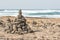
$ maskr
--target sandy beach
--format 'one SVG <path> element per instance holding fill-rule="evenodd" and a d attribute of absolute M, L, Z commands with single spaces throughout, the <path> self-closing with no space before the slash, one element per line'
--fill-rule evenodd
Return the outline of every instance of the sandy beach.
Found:
<path fill-rule="evenodd" d="M 26 22 L 31 29 L 35 31 L 33 33 L 29 33 L 21 35 L 15 34 L 8 34 L 2 31 L 0 31 L 0 39 L 3 40 L 9 40 L 7 39 L 12 40 L 60 40 L 60 18 L 36 18 L 26 17 L 26 21 L 28 22 Z M 0 17 L 3 21 L 7 21 L 5 20 L 9 17 Z M 13 17 L 9 16 L 10 19 L 13 20 L 15 20 L 13 19 L 17 17 Z M 0 30 L 2 30 L 2 27 L 0 27 Z"/>

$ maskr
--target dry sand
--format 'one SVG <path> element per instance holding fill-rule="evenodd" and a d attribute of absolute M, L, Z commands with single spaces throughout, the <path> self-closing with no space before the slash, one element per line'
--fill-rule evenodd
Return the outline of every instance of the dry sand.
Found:
<path fill-rule="evenodd" d="M 4 32 L 0 31 L 0 40 L 60 40 L 60 18 L 34 18 L 26 17 L 27 23 L 29 26 L 29 28 L 30 26 L 33 31 L 34 29 L 34 33 L 30 33 L 22 35 L 14 34 L 8 34 Z M 6 21 L 7 17 L 2 17 L 0 18 L 4 21 Z M 12 21 L 13 19 L 14 21 L 15 17 L 11 17 L 9 16 Z M 1 27 L 0 29 L 1 31 Z"/>

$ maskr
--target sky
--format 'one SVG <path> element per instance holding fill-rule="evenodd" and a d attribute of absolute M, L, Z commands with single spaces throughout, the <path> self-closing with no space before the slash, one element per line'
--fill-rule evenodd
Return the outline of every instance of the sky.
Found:
<path fill-rule="evenodd" d="M 60 9 L 60 0 L 0 0 L 0 9 Z"/>

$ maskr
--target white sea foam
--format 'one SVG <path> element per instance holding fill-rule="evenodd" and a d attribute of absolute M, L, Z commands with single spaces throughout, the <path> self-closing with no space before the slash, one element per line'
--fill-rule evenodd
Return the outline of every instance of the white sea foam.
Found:
<path fill-rule="evenodd" d="M 43 15 L 37 16 L 39 15 L 34 16 L 30 15 L 23 15 L 26 17 L 35 17 L 46 18 L 60 18 L 60 15 Z"/>
<path fill-rule="evenodd" d="M 60 10 L 22 10 L 23 13 L 43 13 L 54 12 L 60 12 Z"/>

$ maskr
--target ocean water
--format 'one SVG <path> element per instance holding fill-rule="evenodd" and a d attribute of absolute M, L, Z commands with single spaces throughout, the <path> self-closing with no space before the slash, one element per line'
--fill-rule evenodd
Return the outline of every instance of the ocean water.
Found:
<path fill-rule="evenodd" d="M 60 18 L 60 10 L 24 10 L 26 9 L 22 10 L 22 15 L 26 17 L 35 17 L 48 18 Z M 19 11 L 19 9 L 13 9 L 15 10 L 11 9 L 0 9 L 0 16 L 17 16 Z"/>

